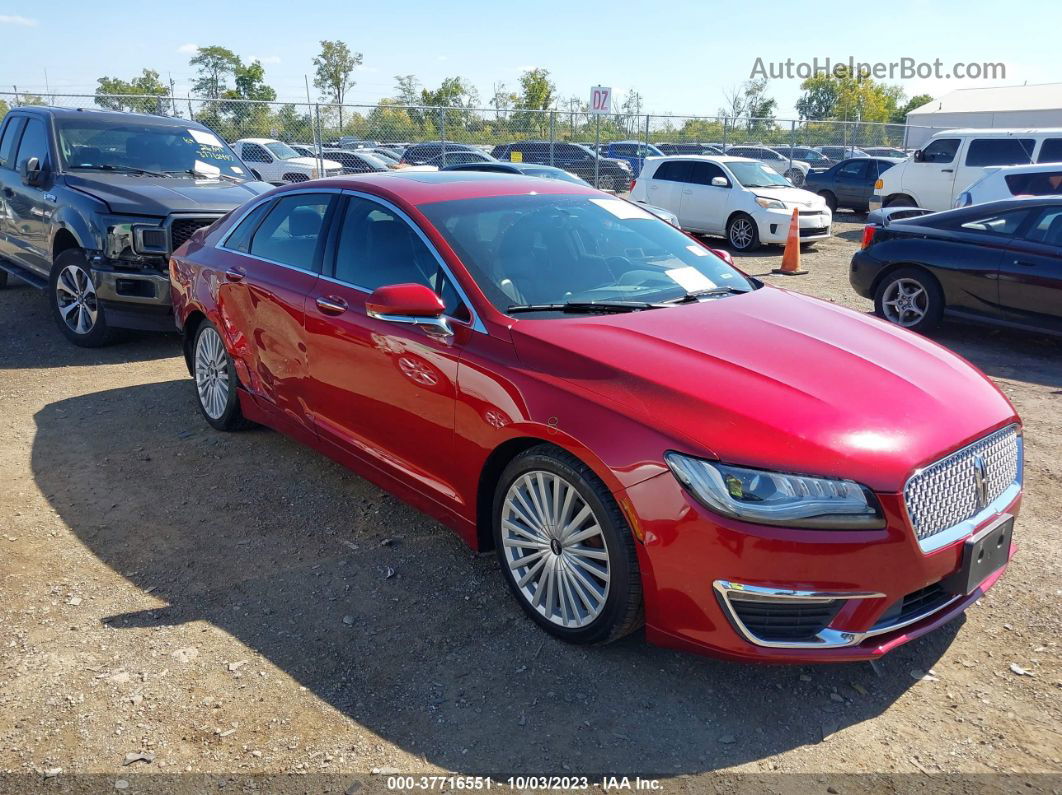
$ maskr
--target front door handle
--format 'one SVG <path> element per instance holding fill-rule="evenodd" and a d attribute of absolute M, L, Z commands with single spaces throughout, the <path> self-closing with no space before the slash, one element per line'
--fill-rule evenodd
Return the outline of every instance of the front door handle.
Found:
<path fill-rule="evenodd" d="M 245 277 L 245 272 L 239 268 L 232 268 L 225 271 L 225 278 L 230 282 L 241 282 Z"/>
<path fill-rule="evenodd" d="M 954 169 L 950 168 L 945 168 L 947 169 L 941 169 L 942 174 L 943 173 L 953 173 Z"/>
<path fill-rule="evenodd" d="M 321 296 L 316 299 L 316 305 L 321 313 L 329 315 L 338 315 L 344 313 L 347 309 L 348 305 L 343 299 L 335 296 Z"/>

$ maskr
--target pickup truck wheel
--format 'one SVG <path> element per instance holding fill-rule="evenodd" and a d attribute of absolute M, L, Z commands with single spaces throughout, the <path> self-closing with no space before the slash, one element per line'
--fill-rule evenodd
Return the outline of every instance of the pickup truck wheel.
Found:
<path fill-rule="evenodd" d="M 915 207 L 917 206 L 915 202 L 911 197 L 905 195 L 901 195 L 887 201 L 884 206 L 888 208 L 899 207 Z"/>
<path fill-rule="evenodd" d="M 89 348 L 103 346 L 114 340 L 114 332 L 107 324 L 104 309 L 98 300 L 90 269 L 82 251 L 78 249 L 68 249 L 57 256 L 52 269 L 49 282 L 49 301 L 60 330 L 69 341 L 76 345 Z"/>
<path fill-rule="evenodd" d="M 613 191 L 615 188 L 615 179 L 610 175 L 601 175 L 598 179 L 598 189 L 604 191 Z"/>
<path fill-rule="evenodd" d="M 838 205 L 836 196 L 830 191 L 826 190 L 827 191 L 821 191 L 819 194 L 824 200 L 832 215 L 836 213 Z"/>
<path fill-rule="evenodd" d="M 804 184 L 805 178 L 803 172 L 799 169 L 793 168 L 786 171 L 784 175 L 794 186 L 799 187 Z"/>

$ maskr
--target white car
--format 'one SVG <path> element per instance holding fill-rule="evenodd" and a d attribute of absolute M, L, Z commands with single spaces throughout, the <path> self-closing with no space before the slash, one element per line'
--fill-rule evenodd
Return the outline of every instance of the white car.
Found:
<path fill-rule="evenodd" d="M 1062 129 L 954 129 L 938 133 L 911 157 L 890 169 L 879 177 L 869 203 L 871 209 L 896 206 L 915 207 L 938 211 L 952 208 L 959 193 L 988 173 L 988 169 L 1004 166 L 1062 162 Z"/>
<path fill-rule="evenodd" d="M 760 145 L 737 145 L 727 148 L 726 154 L 730 156 L 748 158 L 757 160 L 788 179 L 793 185 L 802 186 L 811 168 L 808 162 L 789 158 L 776 150 Z"/>
<path fill-rule="evenodd" d="M 343 168 L 340 163 L 330 160 L 319 161 L 316 157 L 303 156 L 289 145 L 275 139 L 259 138 L 244 138 L 236 141 L 232 146 L 238 156 L 264 181 L 277 185 L 285 183 L 300 182 L 324 176 L 335 176 L 342 173 Z M 320 174 L 319 163 L 323 164 L 324 174 Z"/>
<path fill-rule="evenodd" d="M 967 187 L 956 199 L 955 208 L 1020 197 L 1037 196 L 1062 195 L 1062 163 L 1040 163 L 1042 164 L 990 168 L 984 176 Z"/>
<path fill-rule="evenodd" d="M 630 200 L 664 208 L 677 216 L 682 229 L 692 232 L 726 237 L 731 246 L 738 251 L 750 251 L 762 244 L 785 245 L 794 209 L 798 211 L 798 224 L 801 243 L 827 239 L 831 234 L 832 215 L 824 199 L 816 194 L 794 187 L 788 180 L 757 160 L 728 156 L 673 156 L 648 158 L 631 191 Z"/>

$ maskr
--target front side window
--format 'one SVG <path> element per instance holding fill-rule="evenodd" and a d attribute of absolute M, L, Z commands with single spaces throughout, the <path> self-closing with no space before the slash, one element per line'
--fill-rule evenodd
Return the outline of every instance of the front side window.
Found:
<path fill-rule="evenodd" d="M 45 125 L 39 118 L 29 118 L 26 123 L 25 129 L 21 139 L 15 160 L 16 166 L 21 167 L 29 158 L 37 158 L 41 167 L 45 167 L 49 160 L 48 155 L 49 151 L 47 129 Z"/>
<path fill-rule="evenodd" d="M 966 230 L 993 234 L 1003 236 L 1012 236 L 1024 220 L 1028 214 L 1026 210 L 1013 211 L 983 216 L 961 224 L 961 228 Z"/>
<path fill-rule="evenodd" d="M 1000 166 L 1026 164 L 1030 163 L 1034 144 L 1034 139 L 991 138 L 971 140 L 965 162 L 966 166 Z"/>
<path fill-rule="evenodd" d="M 1054 246 L 1062 246 L 1062 207 L 1051 207 L 1044 210 L 1037 221 L 1029 232 L 1027 236 L 1032 241 Z"/>
<path fill-rule="evenodd" d="M 865 172 L 866 166 L 865 162 L 854 161 L 842 165 L 838 170 L 838 175 L 853 178 L 858 178 L 863 176 Z"/>
<path fill-rule="evenodd" d="M 442 298 L 446 314 L 464 320 L 469 317 L 456 291 L 434 256 L 416 232 L 402 217 L 380 204 L 360 197 L 350 197 L 340 227 L 334 266 L 334 279 L 370 291 L 386 285 L 413 283 L 430 287 Z"/>
<path fill-rule="evenodd" d="M 241 179 L 250 178 L 237 157 L 223 140 L 210 131 L 168 123 L 148 124 L 132 121 L 117 122 L 74 117 L 57 119 L 60 154 L 65 170 L 148 171 L 178 176 L 191 175 L 206 177 L 224 175 Z"/>
<path fill-rule="evenodd" d="M 273 159 L 263 147 L 255 143 L 244 143 L 242 146 L 242 155 L 244 160 L 251 162 L 272 163 Z"/>
<path fill-rule="evenodd" d="M 933 141 L 924 149 L 922 158 L 924 163 L 952 163 L 960 145 L 960 139 L 948 138 L 950 139 L 937 139 Z"/>
<path fill-rule="evenodd" d="M 276 263 L 310 271 L 317 270 L 317 258 L 324 218 L 331 200 L 331 194 L 297 194 L 280 198 L 274 205 L 255 232 L 249 248 L 249 255 Z"/>
<path fill-rule="evenodd" d="M 698 161 L 693 164 L 690 182 L 697 184 L 711 186 L 713 178 L 720 177 L 726 178 L 726 176 L 719 166 L 711 162 Z"/>
<path fill-rule="evenodd" d="M 421 210 L 448 241 L 488 299 L 503 313 L 514 305 L 562 304 L 570 302 L 663 301 L 680 299 L 691 293 L 715 290 L 750 291 L 754 286 L 746 277 L 675 228 L 625 200 L 588 195 L 560 195 L 540 194 L 445 201 L 420 206 Z"/>
<path fill-rule="evenodd" d="M 226 239 L 224 247 L 242 253 L 249 253 L 252 236 L 262 217 L 272 204 L 272 202 L 266 201 L 261 204 L 248 213 Z"/>
<path fill-rule="evenodd" d="M 278 159 L 283 160 L 289 160 L 300 157 L 299 153 L 285 143 L 277 141 L 264 144 L 265 148 Z"/>

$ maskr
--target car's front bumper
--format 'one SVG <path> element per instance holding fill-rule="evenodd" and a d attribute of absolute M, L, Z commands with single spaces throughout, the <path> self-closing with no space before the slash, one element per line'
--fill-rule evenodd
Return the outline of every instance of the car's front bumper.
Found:
<path fill-rule="evenodd" d="M 168 275 L 152 271 L 140 271 L 116 269 L 110 265 L 94 263 L 91 271 L 97 297 L 102 304 L 107 322 L 111 327 L 147 330 L 174 331 L 174 324 L 170 294 L 170 283 Z"/>
<path fill-rule="evenodd" d="M 970 594 L 951 594 L 942 583 L 962 566 L 963 539 L 928 554 L 921 550 L 906 520 L 900 494 L 879 494 L 888 524 L 883 530 L 817 531 L 767 527 L 734 521 L 711 513 L 690 497 L 668 472 L 628 488 L 621 497 L 643 542 L 638 548 L 645 598 L 647 639 L 656 643 L 738 660 L 794 663 L 871 660 L 954 619 L 994 584 L 1004 569 L 992 573 Z M 819 596 L 819 600 L 839 600 L 835 612 L 813 636 L 780 640 L 759 638 L 744 625 L 730 602 L 736 591 L 743 600 L 758 592 L 783 599 Z M 975 534 L 1002 514 L 1017 514 L 1021 495 L 975 530 Z"/>
<path fill-rule="evenodd" d="M 786 243 L 792 216 L 792 210 L 763 210 L 755 215 L 761 243 L 782 245 Z M 831 235 L 832 216 L 828 209 L 814 214 L 799 214 L 798 225 L 801 242 L 811 242 L 826 239 Z"/>
<path fill-rule="evenodd" d="M 884 203 L 884 197 L 880 195 L 874 194 L 869 198 L 868 205 L 868 211 L 873 211 L 882 208 Z"/>

